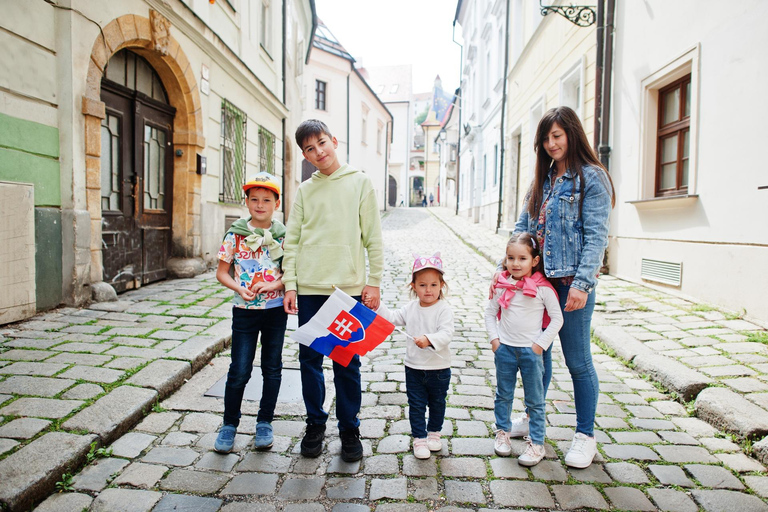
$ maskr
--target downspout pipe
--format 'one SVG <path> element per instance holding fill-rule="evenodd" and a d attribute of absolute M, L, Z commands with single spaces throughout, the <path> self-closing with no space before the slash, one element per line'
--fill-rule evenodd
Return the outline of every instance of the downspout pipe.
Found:
<path fill-rule="evenodd" d="M 460 190 L 460 171 L 461 167 L 460 162 L 461 158 L 462 122 L 463 102 L 462 97 L 461 76 L 463 57 L 463 45 L 455 40 L 455 31 L 456 19 L 454 19 L 453 26 L 453 32 L 452 36 L 453 42 L 460 47 L 459 72 L 459 85 L 456 91 L 456 101 L 458 105 L 459 116 L 458 121 L 458 131 L 456 157 L 456 200 L 455 213 L 457 216 L 459 212 Z M 457 18 L 458 16 L 458 7 L 457 9 Z"/>
<path fill-rule="evenodd" d="M 346 131 L 347 149 L 346 160 L 349 165 L 350 159 L 350 148 L 351 144 L 350 137 L 350 75 L 351 73 L 347 75 L 346 92 L 346 98 L 347 102 L 346 109 Z M 355 64 L 350 63 L 351 67 Z"/>
<path fill-rule="evenodd" d="M 596 31 L 596 64 L 595 87 L 595 99 L 593 145 L 596 153 L 600 145 L 601 132 L 602 100 L 602 94 L 604 63 L 604 0 L 597 0 Z"/>
<path fill-rule="evenodd" d="M 497 221 L 496 226 L 496 234 L 501 227 L 503 214 L 504 173 L 505 147 L 505 125 L 507 94 L 507 84 L 509 60 L 509 36 L 510 14 L 510 0 L 506 0 L 505 14 L 506 18 L 505 23 L 505 47 L 504 56 L 503 79 L 500 128 L 499 136 L 500 144 L 499 173 L 499 180 L 498 184 L 499 188 Z"/>
<path fill-rule="evenodd" d="M 600 140 L 600 144 L 598 148 L 598 154 L 601 161 L 606 170 L 610 171 L 609 165 L 611 148 L 609 144 L 610 132 L 610 119 L 612 84 L 612 65 L 615 0 L 607 0 L 608 3 L 606 15 L 606 23 L 603 83 L 602 120 Z"/>
<path fill-rule="evenodd" d="M 282 1 L 282 55 L 282 102 L 285 106 L 287 93 L 287 79 L 286 75 L 287 69 L 286 49 L 287 39 L 287 0 Z M 286 174 L 291 171 L 287 167 L 285 159 L 286 155 L 286 117 L 282 117 L 282 153 L 281 157 L 283 164 L 283 170 L 281 180 L 281 190 L 286 190 Z M 283 200 L 283 219 L 286 220 L 286 205 Z"/>

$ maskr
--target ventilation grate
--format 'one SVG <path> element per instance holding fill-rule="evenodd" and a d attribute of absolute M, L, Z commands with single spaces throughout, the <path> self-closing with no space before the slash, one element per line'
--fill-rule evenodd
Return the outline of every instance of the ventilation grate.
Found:
<path fill-rule="evenodd" d="M 641 261 L 641 278 L 648 280 L 676 286 L 681 286 L 682 280 L 682 263 L 677 263 L 643 258 Z"/>

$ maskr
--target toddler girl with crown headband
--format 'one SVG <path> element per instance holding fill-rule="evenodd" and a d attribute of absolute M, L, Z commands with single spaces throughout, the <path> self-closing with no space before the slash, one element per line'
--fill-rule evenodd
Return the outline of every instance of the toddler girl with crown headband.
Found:
<path fill-rule="evenodd" d="M 405 306 L 395 311 L 389 311 L 383 303 L 377 312 L 396 326 L 406 326 L 406 346 L 405 365 L 407 394 L 409 406 L 409 419 L 412 431 L 414 456 L 419 459 L 429 459 L 432 451 L 440 451 L 442 447 L 441 434 L 446 408 L 446 399 L 451 377 L 449 347 L 454 331 L 452 310 L 443 295 L 447 286 L 444 277 L 443 263 L 439 252 L 430 257 L 414 255 L 411 280 L 409 286 L 413 300 Z M 429 407 L 429 423 L 424 417 Z"/>

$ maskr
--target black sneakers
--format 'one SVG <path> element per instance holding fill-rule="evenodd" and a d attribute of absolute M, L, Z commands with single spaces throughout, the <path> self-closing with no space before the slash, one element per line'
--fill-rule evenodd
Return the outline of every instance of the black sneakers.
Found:
<path fill-rule="evenodd" d="M 344 462 L 353 462 L 361 459 L 363 455 L 363 448 L 360 439 L 360 435 L 358 427 L 353 429 L 345 430 L 339 433 L 341 441 L 341 457 Z"/>
<path fill-rule="evenodd" d="M 321 454 L 323 445 L 324 436 L 326 428 L 324 424 L 320 425 L 312 424 L 307 424 L 305 435 L 301 442 L 301 455 L 305 457 L 309 457 L 313 458 L 317 457 Z"/>

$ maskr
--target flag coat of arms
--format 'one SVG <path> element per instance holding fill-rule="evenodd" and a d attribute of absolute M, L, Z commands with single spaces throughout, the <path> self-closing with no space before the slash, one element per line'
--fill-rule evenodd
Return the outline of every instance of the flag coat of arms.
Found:
<path fill-rule="evenodd" d="M 316 314 L 305 324 L 299 327 L 290 338 L 329 357 L 334 361 L 346 367 L 355 355 L 363 355 L 372 350 L 387 338 L 394 330 L 394 325 L 337 288 Z"/>

